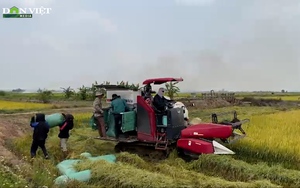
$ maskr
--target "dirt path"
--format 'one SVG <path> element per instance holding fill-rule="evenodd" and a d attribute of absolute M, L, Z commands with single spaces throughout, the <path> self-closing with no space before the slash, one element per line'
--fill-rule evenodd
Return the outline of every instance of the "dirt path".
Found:
<path fill-rule="evenodd" d="M 1 118 L 0 121 L 0 157 L 2 161 L 2 165 L 3 165 L 15 168 L 16 167 L 24 167 L 24 168 L 28 167 L 28 164 L 24 161 L 15 155 L 10 149 L 6 147 L 6 143 L 5 142 L 9 139 L 11 139 L 22 136 L 28 131 L 30 127 L 28 126 L 23 126 L 24 122 L 28 121 L 28 117 L 21 117 L 17 119 L 15 118 Z"/>

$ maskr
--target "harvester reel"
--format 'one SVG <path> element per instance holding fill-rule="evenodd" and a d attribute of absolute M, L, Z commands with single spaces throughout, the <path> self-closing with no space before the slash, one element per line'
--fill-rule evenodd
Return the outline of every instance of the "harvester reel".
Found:
<path fill-rule="evenodd" d="M 232 136 L 230 138 L 226 139 L 221 139 L 222 142 L 229 144 L 231 144 L 245 137 L 246 135 L 246 133 L 241 126 L 243 126 L 241 125 L 250 121 L 249 119 L 245 119 L 241 121 L 235 118 L 236 119 L 234 119 L 230 122 L 222 122 L 222 124 L 229 125 L 231 125 L 233 129 Z M 235 132 L 236 129 L 238 129 L 242 134 Z"/>
<path fill-rule="evenodd" d="M 245 134 L 241 134 L 234 132 L 233 131 L 233 136 L 232 134 L 231 138 L 228 139 L 228 144 L 231 144 L 245 137 L 247 135 Z"/>

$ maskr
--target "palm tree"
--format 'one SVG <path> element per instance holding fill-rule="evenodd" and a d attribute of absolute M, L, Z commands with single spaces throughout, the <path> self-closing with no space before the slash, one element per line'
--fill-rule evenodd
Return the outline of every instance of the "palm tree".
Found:
<path fill-rule="evenodd" d="M 63 89 L 64 95 L 65 93 L 65 98 L 69 99 L 75 92 L 70 86 L 67 88 L 60 88 Z"/>
<path fill-rule="evenodd" d="M 168 82 L 170 83 L 166 83 L 165 86 L 167 91 L 167 95 L 169 96 L 172 101 L 174 97 L 174 95 L 178 95 L 178 94 L 180 91 L 179 87 L 175 85 L 179 83 L 177 82 Z"/>
<path fill-rule="evenodd" d="M 83 86 L 79 88 L 79 90 L 78 95 L 81 100 L 86 100 L 88 97 L 88 92 L 89 88 L 84 86 L 83 84 Z"/>

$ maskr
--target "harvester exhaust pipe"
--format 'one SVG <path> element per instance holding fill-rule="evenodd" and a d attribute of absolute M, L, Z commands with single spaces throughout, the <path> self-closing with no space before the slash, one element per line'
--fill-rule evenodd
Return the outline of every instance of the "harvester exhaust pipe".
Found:
<path fill-rule="evenodd" d="M 235 154 L 233 151 L 227 148 L 219 143 L 215 141 L 212 142 L 214 149 L 214 154 Z"/>

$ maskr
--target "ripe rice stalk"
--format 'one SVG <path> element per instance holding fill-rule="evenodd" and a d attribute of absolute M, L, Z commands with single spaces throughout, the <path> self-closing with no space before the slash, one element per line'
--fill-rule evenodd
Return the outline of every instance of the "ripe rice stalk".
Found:
<path fill-rule="evenodd" d="M 287 186 L 300 187 L 300 171 L 286 169 L 279 165 L 275 166 L 269 166 L 264 163 L 260 163 L 255 165 L 250 164 L 240 160 L 236 160 L 229 156 L 209 155 L 202 155 L 198 160 L 191 163 L 189 169 L 194 170 L 198 172 L 203 172 L 210 175 L 217 175 L 231 181 L 242 181 L 246 182 L 249 181 L 267 179 L 276 184 Z"/>
<path fill-rule="evenodd" d="M 237 153 L 236 157 L 241 156 L 241 159 L 256 161 L 254 160 L 260 161 L 265 161 L 270 164 L 281 163 L 287 168 L 300 169 L 300 147 L 299 143 L 300 121 L 300 110 L 294 110 L 296 111 L 282 112 L 274 114 L 254 116 L 251 119 L 251 123 L 246 129 L 248 139 L 246 138 L 241 140 L 229 148 L 233 149 Z"/>
<path fill-rule="evenodd" d="M 282 150 L 278 149 L 276 150 L 263 145 L 254 147 L 252 143 L 242 141 L 244 142 L 236 143 L 233 147 L 229 147 L 236 152 L 236 156 L 232 156 L 237 159 L 246 161 L 246 162 L 254 164 L 260 162 L 264 162 L 268 164 L 269 165 L 275 165 L 279 164 L 286 168 L 291 169 L 299 170 L 300 168 L 300 161 L 299 157 L 296 156 L 289 151 L 291 151 L 290 149 Z"/>
<path fill-rule="evenodd" d="M 261 181 L 248 183 L 240 182 L 231 182 L 220 178 L 207 176 L 201 173 L 196 173 L 192 171 L 187 170 L 185 166 L 181 166 L 173 165 L 169 162 L 163 162 L 152 164 L 154 163 L 149 163 L 145 161 L 136 155 L 124 152 L 120 154 L 117 158 L 118 161 L 122 162 L 140 169 L 146 170 L 163 174 L 171 177 L 175 180 L 179 180 L 183 179 L 189 181 L 191 186 L 196 187 L 253 187 L 262 187 L 265 185 L 272 186 L 277 186 L 272 184 L 268 181 Z"/>
<path fill-rule="evenodd" d="M 53 107 L 49 104 L 39 103 L 21 102 L 7 101 L 0 100 L 0 109 L 3 110 L 27 110 L 36 109 L 34 110 L 41 109 L 49 108 Z"/>
<path fill-rule="evenodd" d="M 156 188 L 165 187 L 184 187 L 188 188 L 191 187 L 189 181 L 183 179 L 179 181 L 176 181 L 170 177 L 159 173 L 147 171 L 148 170 L 139 169 L 131 165 L 119 163 L 115 164 L 111 164 L 105 161 L 99 160 L 101 161 L 90 162 L 86 162 L 88 161 L 82 163 L 80 168 L 81 170 L 90 168 L 92 172 L 92 177 L 89 183 L 92 184 L 97 184 L 104 185 L 108 188 L 138 188 L 140 187 L 151 188 L 158 187 Z"/>

